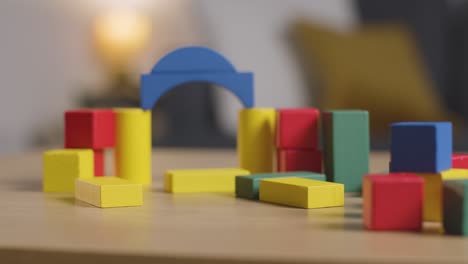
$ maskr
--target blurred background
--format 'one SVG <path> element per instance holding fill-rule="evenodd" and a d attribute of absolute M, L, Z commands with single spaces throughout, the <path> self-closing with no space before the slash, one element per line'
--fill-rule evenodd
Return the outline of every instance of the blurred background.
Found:
<path fill-rule="evenodd" d="M 19 152 L 37 148 L 63 144 L 63 110 L 84 107 L 139 106 L 139 74 L 147 73 L 162 56 L 175 48 L 187 45 L 205 45 L 221 52 L 241 71 L 254 71 L 256 107 L 296 107 L 311 106 L 327 109 L 353 108 L 370 110 L 371 119 L 372 147 L 385 148 L 388 144 L 388 124 L 399 121 L 453 121 L 455 128 L 455 149 L 467 149 L 466 123 L 468 116 L 468 38 L 468 1 L 454 0 L 334 0 L 320 1 L 298 0 L 96 0 L 67 1 L 55 0 L 1 0 L 0 5 L 0 90 L 0 154 Z M 177 147 L 235 147 L 237 112 L 242 106 L 236 97 L 225 90 L 205 83 L 190 83 L 174 89 L 163 96 L 153 111 L 153 141 L 155 145 Z"/>

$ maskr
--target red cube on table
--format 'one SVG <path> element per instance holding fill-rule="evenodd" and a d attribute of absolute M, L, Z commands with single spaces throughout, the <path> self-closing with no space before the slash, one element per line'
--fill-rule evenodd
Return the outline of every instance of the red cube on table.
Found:
<path fill-rule="evenodd" d="M 322 171 L 322 153 L 318 150 L 310 150 L 284 149 L 286 150 L 278 149 L 277 152 L 277 171 L 280 172 L 303 171 L 308 171 L 312 172 L 321 173 Z"/>
<path fill-rule="evenodd" d="M 424 180 L 416 175 L 409 173 L 393 173 L 380 175 L 374 174 L 364 176 L 363 191 L 363 198 L 364 224 L 367 229 L 372 230 L 386 230 L 417 231 L 421 230 L 422 226 L 424 187 Z"/>

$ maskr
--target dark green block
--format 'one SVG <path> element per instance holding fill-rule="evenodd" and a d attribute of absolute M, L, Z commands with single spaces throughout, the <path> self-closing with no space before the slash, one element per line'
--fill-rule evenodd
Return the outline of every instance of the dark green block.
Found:
<path fill-rule="evenodd" d="M 270 173 L 254 174 L 241 176 L 237 176 L 235 181 L 236 185 L 236 196 L 242 198 L 258 200 L 259 198 L 259 184 L 260 180 L 268 178 L 296 177 L 300 177 L 309 179 L 325 181 L 326 179 L 325 175 L 323 174 L 308 172 L 287 172 L 283 173 Z"/>
<path fill-rule="evenodd" d="M 322 125 L 324 141 L 324 152 L 325 172 L 328 181 L 345 184 L 345 192 L 360 192 L 362 188 L 362 182 L 363 176 L 369 172 L 369 157 L 370 147 L 369 124 L 369 115 L 367 111 L 357 110 L 336 110 L 332 111 L 325 111 L 322 115 Z"/>
<path fill-rule="evenodd" d="M 443 223 L 444 229 L 447 234 L 463 235 L 464 236 L 468 235 L 468 199 L 467 201 L 468 193 L 468 180 L 450 180 L 448 181 L 444 181 L 443 194 Z"/>

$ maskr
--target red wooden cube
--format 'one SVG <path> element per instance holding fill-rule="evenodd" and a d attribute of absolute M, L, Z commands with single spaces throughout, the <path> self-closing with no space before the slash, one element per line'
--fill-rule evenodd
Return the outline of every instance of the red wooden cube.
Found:
<path fill-rule="evenodd" d="M 318 149 L 318 132 L 319 110 L 314 108 L 299 108 L 297 109 L 282 109 L 278 110 L 278 117 L 276 131 L 276 147 L 282 149 Z"/>
<path fill-rule="evenodd" d="M 363 196 L 364 226 L 370 230 L 388 230 L 417 231 L 421 230 L 422 226 L 424 186 L 424 180 L 416 175 L 409 173 L 392 173 L 390 174 L 374 174 L 365 176 L 363 186 Z"/>
<path fill-rule="evenodd" d="M 453 155 L 452 153 L 452 168 L 464 169 L 468 169 L 468 154 L 458 154 L 454 153 Z"/>
<path fill-rule="evenodd" d="M 115 115 L 113 111 L 109 109 L 82 109 L 78 110 L 65 111 L 65 148 L 82 148 L 101 149 L 114 147 L 115 141 Z"/>
<path fill-rule="evenodd" d="M 303 171 L 307 171 L 321 173 L 322 171 L 322 155 L 320 151 L 316 150 L 298 150 L 296 149 L 292 150 L 288 149 L 284 150 L 280 148 L 277 153 L 277 166 L 278 164 L 277 171 L 280 172 Z"/>

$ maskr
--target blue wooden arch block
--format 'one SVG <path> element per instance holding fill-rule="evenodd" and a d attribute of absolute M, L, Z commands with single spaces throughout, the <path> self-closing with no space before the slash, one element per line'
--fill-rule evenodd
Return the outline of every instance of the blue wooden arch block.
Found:
<path fill-rule="evenodd" d="M 246 108 L 250 108 L 254 106 L 253 74 L 250 72 L 237 72 L 232 64 L 224 57 L 220 54 L 208 48 L 192 46 L 174 50 L 162 58 L 153 68 L 151 73 L 142 75 L 141 80 L 141 107 L 144 109 L 151 109 L 162 95 L 173 88 L 185 83 L 194 82 L 207 82 L 221 86 L 235 94 Z"/>

